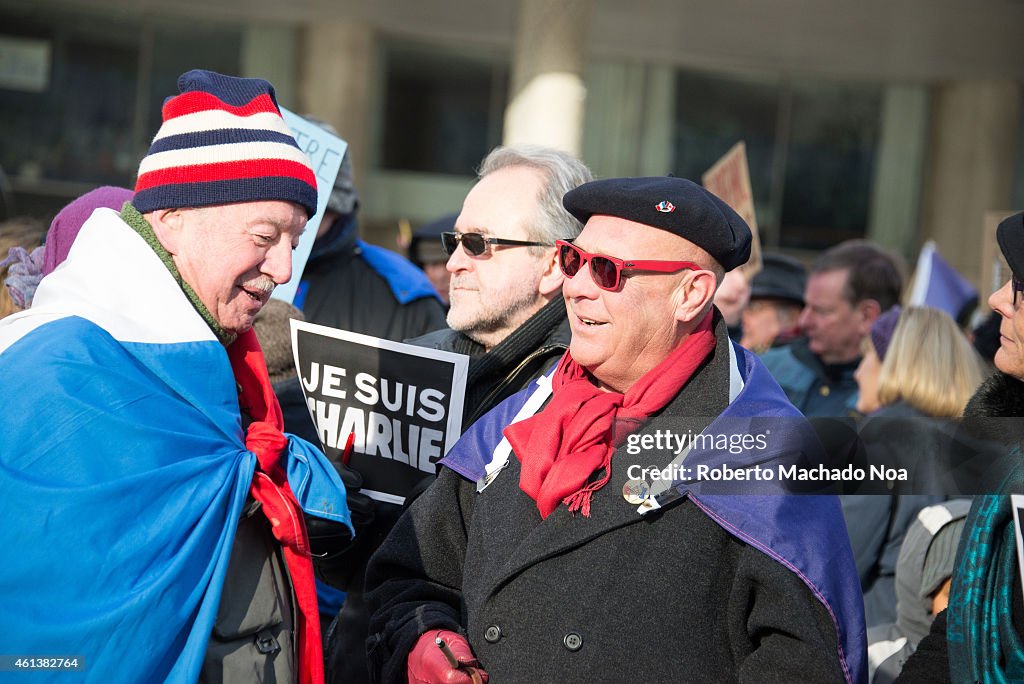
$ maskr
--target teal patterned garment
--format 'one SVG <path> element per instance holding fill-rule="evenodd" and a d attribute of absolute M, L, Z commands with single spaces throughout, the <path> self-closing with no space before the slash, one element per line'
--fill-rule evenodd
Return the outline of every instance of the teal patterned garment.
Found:
<path fill-rule="evenodd" d="M 951 681 L 997 683 L 1024 681 L 1024 648 L 1012 622 L 1013 591 L 1021 591 L 1021 577 L 1018 568 L 1014 521 L 1009 493 L 1024 493 L 1024 465 L 1014 469 L 1001 488 L 999 495 L 987 495 L 976 498 L 966 522 L 967 531 L 962 539 L 954 572 L 947 615 L 947 633 Z M 1015 446 L 1013 455 L 1020 458 L 1019 448 Z"/>

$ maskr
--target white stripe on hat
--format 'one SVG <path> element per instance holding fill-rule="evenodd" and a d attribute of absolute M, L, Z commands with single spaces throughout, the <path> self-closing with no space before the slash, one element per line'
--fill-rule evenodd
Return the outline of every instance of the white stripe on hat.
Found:
<path fill-rule="evenodd" d="M 154 138 L 153 142 L 169 136 L 215 130 L 237 128 L 235 129 L 271 130 L 292 136 L 292 132 L 280 115 L 275 112 L 262 112 L 246 116 L 239 116 L 223 110 L 207 110 L 177 117 L 164 122 Z"/>
<path fill-rule="evenodd" d="M 181 166 L 202 165 L 226 162 L 247 161 L 262 159 L 289 160 L 313 168 L 308 156 L 296 147 L 284 143 L 266 142 L 243 142 L 163 151 L 146 156 L 139 165 L 139 175 Z"/>

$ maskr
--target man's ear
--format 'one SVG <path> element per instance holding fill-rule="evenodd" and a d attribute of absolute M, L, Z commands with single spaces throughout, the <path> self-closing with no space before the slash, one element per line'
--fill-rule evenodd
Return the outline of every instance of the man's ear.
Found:
<path fill-rule="evenodd" d="M 871 327 L 876 319 L 880 316 L 882 312 L 879 302 L 873 299 L 864 299 L 856 304 L 855 308 L 861 315 L 864 326 L 863 334 L 866 335 L 870 332 Z"/>
<path fill-rule="evenodd" d="M 685 324 L 690 323 L 703 316 L 709 309 L 714 296 L 717 285 L 717 281 L 714 273 L 708 270 L 695 271 L 688 284 L 685 280 L 681 282 L 674 295 L 676 302 L 674 317 L 678 322 Z"/>
<path fill-rule="evenodd" d="M 544 266 L 541 279 L 539 285 L 539 292 L 543 297 L 550 299 L 558 294 L 564 281 L 564 276 L 557 263 L 557 250 L 553 248 L 544 262 Z"/>
<path fill-rule="evenodd" d="M 184 218 L 181 209 L 161 209 L 149 213 L 144 216 L 152 227 L 157 238 L 161 244 L 172 256 L 177 255 L 184 223 Z"/>

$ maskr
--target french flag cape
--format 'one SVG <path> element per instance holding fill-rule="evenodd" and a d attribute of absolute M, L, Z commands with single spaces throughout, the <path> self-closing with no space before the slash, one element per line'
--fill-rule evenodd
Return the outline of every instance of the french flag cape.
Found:
<path fill-rule="evenodd" d="M 5 627 L 4 653 L 36 657 L 78 657 L 92 681 L 197 681 L 215 619 L 236 527 L 250 489 L 258 458 L 245 448 L 236 385 L 226 352 L 151 248 L 111 210 L 98 209 L 85 224 L 65 263 L 40 283 L 32 308 L 0 321 L 0 394 L 6 402 L 0 443 L 0 545 L 6 552 L 0 567 L 0 623 Z M 287 467 L 288 483 L 305 512 L 350 525 L 343 484 L 326 458 L 313 446 L 289 435 Z"/>
<path fill-rule="evenodd" d="M 673 482 L 637 509 L 641 516 L 687 497 L 730 534 L 756 548 L 797 574 L 828 611 L 837 633 L 840 659 L 848 682 L 867 682 L 866 637 L 861 589 L 839 502 L 836 496 L 793 494 L 778 481 L 739 484 L 701 481 Z M 703 431 L 708 434 L 772 434 L 768 450 L 756 452 L 757 464 L 791 463 L 794 456 L 814 454 L 818 441 L 800 412 L 790 402 L 767 369 L 754 354 L 732 342 L 730 349 L 730 406 Z M 488 477 L 496 477 L 510 448 L 501 431 L 508 425 L 538 412 L 550 394 L 550 376 L 543 377 L 496 407 L 470 427 L 441 463 L 478 484 L 478 491 L 485 489 Z M 754 466 L 754 452 L 730 453 L 726 450 L 692 449 L 684 459 L 691 472 L 700 464 L 737 469 Z M 626 457 L 621 448 L 614 457 Z"/>

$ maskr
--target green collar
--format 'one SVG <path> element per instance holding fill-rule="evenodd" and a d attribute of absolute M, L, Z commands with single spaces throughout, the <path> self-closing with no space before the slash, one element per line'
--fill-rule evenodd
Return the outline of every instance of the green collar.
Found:
<path fill-rule="evenodd" d="M 189 284 L 183 280 L 175 264 L 171 255 L 158 240 L 153 229 L 143 216 L 128 200 L 124 204 L 120 213 L 121 219 L 141 236 L 160 259 L 193 306 L 224 346 L 231 344 L 238 337 L 233 333 L 227 331 L 220 326 Z"/>

